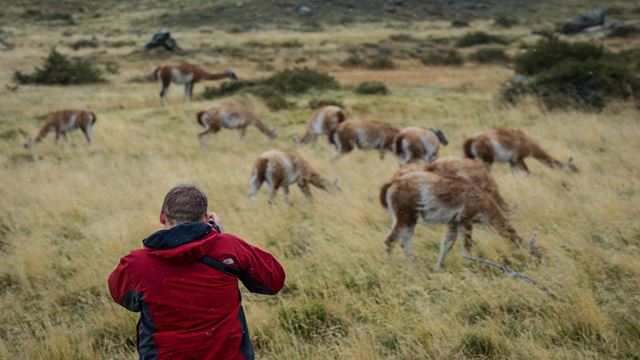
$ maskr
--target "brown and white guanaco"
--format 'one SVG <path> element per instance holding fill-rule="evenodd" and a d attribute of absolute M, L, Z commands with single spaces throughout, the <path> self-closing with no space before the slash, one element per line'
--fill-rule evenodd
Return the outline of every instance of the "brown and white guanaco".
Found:
<path fill-rule="evenodd" d="M 212 73 L 207 71 L 196 65 L 185 62 L 169 62 L 161 65 L 156 68 L 153 73 L 155 79 L 160 81 L 161 85 L 160 97 L 161 105 L 164 105 L 171 82 L 178 84 L 184 84 L 184 96 L 183 101 L 191 100 L 194 84 L 206 80 L 218 80 L 227 78 L 233 80 L 237 80 L 236 74 L 230 70 L 225 70 L 220 73 Z"/>
<path fill-rule="evenodd" d="M 463 233 L 462 253 L 467 255 L 472 243 L 472 229 L 475 222 L 487 223 L 503 237 L 519 248 L 524 242 L 496 202 L 483 190 L 465 178 L 458 176 L 442 175 L 426 171 L 414 171 L 395 177 L 389 182 L 383 185 L 380 191 L 380 203 L 389 213 L 393 222 L 392 228 L 385 242 L 387 252 L 390 256 L 397 241 L 400 241 L 408 263 L 413 264 L 412 240 L 416 224 L 420 219 L 428 224 L 448 224 L 448 230 L 441 243 L 439 256 L 434 271 L 439 271 L 459 232 Z"/>
<path fill-rule="evenodd" d="M 308 120 L 305 135 L 300 140 L 294 139 L 294 144 L 306 144 L 316 141 L 318 136 L 330 134 L 338 125 L 346 120 L 346 115 L 344 110 L 337 106 L 330 105 L 328 106 L 324 106 L 316 110 Z"/>
<path fill-rule="evenodd" d="M 395 153 L 400 165 L 420 160 L 431 163 L 437 158 L 439 150 L 439 144 L 447 146 L 448 142 L 442 131 L 433 128 L 411 127 L 400 129 L 393 142 L 393 152 Z"/>
<path fill-rule="evenodd" d="M 512 129 L 499 128 L 479 133 L 465 140 L 463 147 L 464 153 L 466 157 L 483 161 L 489 166 L 496 162 L 508 162 L 512 169 L 519 169 L 528 173 L 529 170 L 523 159 L 529 156 L 533 157 L 547 166 L 556 169 L 567 170 L 573 172 L 578 172 L 578 168 L 574 165 L 571 157 L 564 163 L 557 160 L 545 152 L 537 142 L 519 130 Z"/>
<path fill-rule="evenodd" d="M 263 120 L 247 107 L 243 105 L 234 103 L 226 103 L 207 109 L 209 110 L 201 111 L 197 114 L 197 120 L 203 129 L 198 135 L 202 147 L 206 147 L 206 143 L 204 140 L 205 135 L 216 133 L 223 128 L 232 129 L 237 129 L 242 140 L 248 126 L 253 125 L 270 139 L 273 139 L 277 137 L 276 129 L 268 126 Z"/>
<path fill-rule="evenodd" d="M 285 202 L 291 206 L 289 195 L 289 186 L 296 183 L 307 199 L 312 200 L 309 184 L 328 192 L 332 187 L 337 187 L 337 179 L 333 184 L 319 174 L 296 151 L 285 148 L 281 149 L 276 149 L 267 151 L 261 154 L 254 164 L 251 177 L 251 186 L 249 194 L 249 200 L 254 197 L 264 182 L 266 182 L 269 189 L 269 203 L 271 204 L 279 188 L 283 187 Z"/>
<path fill-rule="evenodd" d="M 375 120 L 361 119 L 355 119 L 342 122 L 330 133 L 329 138 L 331 144 L 334 145 L 338 153 L 334 158 L 334 160 L 350 152 L 356 147 L 360 149 L 378 150 L 381 159 L 383 159 L 386 151 L 392 151 L 394 138 L 398 134 L 399 130 L 387 123 Z"/>
<path fill-rule="evenodd" d="M 36 145 L 42 141 L 51 131 L 55 131 L 56 135 L 55 139 L 57 143 L 61 135 L 64 140 L 68 144 L 67 134 L 76 130 L 81 129 L 88 143 L 91 144 L 91 133 L 93 125 L 96 123 L 96 115 L 90 111 L 82 109 L 62 109 L 49 114 L 44 124 L 39 131 L 34 141 L 30 136 L 24 146 L 26 149 Z"/>

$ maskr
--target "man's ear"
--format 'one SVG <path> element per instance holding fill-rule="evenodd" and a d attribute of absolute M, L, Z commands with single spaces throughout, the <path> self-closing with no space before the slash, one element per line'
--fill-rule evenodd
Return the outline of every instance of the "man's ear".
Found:
<path fill-rule="evenodd" d="M 159 220 L 161 224 L 166 226 L 168 222 L 168 221 L 167 217 L 165 213 L 161 211 L 160 213 Z"/>
<path fill-rule="evenodd" d="M 208 223 L 209 220 L 209 216 L 210 215 L 206 214 L 201 218 L 201 222 L 206 223 Z"/>

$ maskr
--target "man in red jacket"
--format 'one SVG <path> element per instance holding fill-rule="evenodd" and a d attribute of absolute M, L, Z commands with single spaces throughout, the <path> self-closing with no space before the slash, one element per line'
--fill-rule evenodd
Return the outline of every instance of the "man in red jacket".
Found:
<path fill-rule="evenodd" d="M 137 328 L 138 348 L 140 359 L 253 359 L 254 355 L 241 302 L 237 278 L 252 292 L 274 295 L 283 287 L 285 275 L 282 267 L 272 255 L 232 235 L 222 232 L 216 223 L 217 216 L 207 214 L 208 198 L 198 187 L 191 185 L 177 185 L 166 195 L 160 214 L 160 222 L 166 229 L 154 233 L 143 241 L 144 248 L 135 250 L 121 260 L 108 279 L 110 293 L 116 302 L 130 311 L 141 312 Z"/>

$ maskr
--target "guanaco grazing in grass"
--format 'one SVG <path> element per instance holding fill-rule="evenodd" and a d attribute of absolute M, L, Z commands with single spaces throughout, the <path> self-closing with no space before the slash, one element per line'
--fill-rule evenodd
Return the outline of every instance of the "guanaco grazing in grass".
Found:
<path fill-rule="evenodd" d="M 474 184 L 486 192 L 497 204 L 505 214 L 510 212 L 509 207 L 500 194 L 497 184 L 490 172 L 488 168 L 484 163 L 463 157 L 453 156 L 447 156 L 438 159 L 432 163 L 425 166 L 424 170 L 436 173 L 441 175 L 458 176 L 468 179 Z"/>
<path fill-rule="evenodd" d="M 508 162 L 512 169 L 518 169 L 529 173 L 529 170 L 523 159 L 529 156 L 533 157 L 550 168 L 566 170 L 573 172 L 578 172 L 578 168 L 573 163 L 573 158 L 571 157 L 564 163 L 557 160 L 545 152 L 537 142 L 519 130 L 512 129 L 499 128 L 479 133 L 466 139 L 463 145 L 464 155 L 469 158 L 481 160 L 490 166 L 495 162 Z"/>
<path fill-rule="evenodd" d="M 271 205 L 275 196 L 279 188 L 283 187 L 285 202 L 291 206 L 289 195 L 289 186 L 296 183 L 307 199 L 311 200 L 312 196 L 309 185 L 312 185 L 320 189 L 328 192 L 332 187 L 337 187 L 337 179 L 333 184 L 324 178 L 311 167 L 309 163 L 304 160 L 302 156 L 292 149 L 284 148 L 282 149 L 276 149 L 267 151 L 261 154 L 254 164 L 251 176 L 251 186 L 249 194 L 249 199 L 253 199 L 265 181 L 269 189 L 269 199 L 268 201 Z"/>
<path fill-rule="evenodd" d="M 383 159 L 386 151 L 392 151 L 394 138 L 398 134 L 399 130 L 387 123 L 375 120 L 360 119 L 346 121 L 339 124 L 334 131 L 330 133 L 329 138 L 331 144 L 334 145 L 338 154 L 334 158 L 334 160 L 350 152 L 356 147 L 360 149 L 378 150 L 381 159 Z"/>
<path fill-rule="evenodd" d="M 273 139 L 277 137 L 276 129 L 270 127 L 257 115 L 244 105 L 232 103 L 228 103 L 212 107 L 204 111 L 200 111 L 197 115 L 197 120 L 203 129 L 198 135 L 201 146 L 206 148 L 206 143 L 204 140 L 205 135 L 216 133 L 223 128 L 232 129 L 238 129 L 240 138 L 243 139 L 248 126 L 253 125 L 270 139 Z"/>
<path fill-rule="evenodd" d="M 211 80 L 218 80 L 227 78 L 233 80 L 238 79 L 235 73 L 230 70 L 225 70 L 220 73 L 212 73 L 207 71 L 196 65 L 185 62 L 169 62 L 161 65 L 156 68 L 153 73 L 154 78 L 160 81 L 161 85 L 160 97 L 161 105 L 165 105 L 165 99 L 168 95 L 169 87 L 172 81 L 177 84 L 184 84 L 184 96 L 183 101 L 191 100 L 194 84 L 202 81 Z"/>
<path fill-rule="evenodd" d="M 338 125 L 346 120 L 346 116 L 345 112 L 341 107 L 330 105 L 321 107 L 314 112 L 308 121 L 305 134 L 300 140 L 294 139 L 294 144 L 306 144 L 316 141 L 318 136 L 330 134 Z"/>
<path fill-rule="evenodd" d="M 440 144 L 445 146 L 449 143 L 443 132 L 437 129 L 431 128 L 413 127 L 409 127 L 400 130 L 393 142 L 393 152 L 395 153 L 400 165 L 420 160 L 431 163 L 437 158 Z"/>
<path fill-rule="evenodd" d="M 65 142 L 68 143 L 67 134 L 76 130 L 81 129 L 88 143 L 91 144 L 91 131 L 93 126 L 96 122 L 96 115 L 90 111 L 82 109 L 62 109 L 49 114 L 44 124 L 39 131 L 35 139 L 28 137 L 27 141 L 24 145 L 25 148 L 30 148 L 38 144 L 47 136 L 49 132 L 54 131 L 56 135 L 55 140 L 57 143 L 61 135 Z"/>
<path fill-rule="evenodd" d="M 523 246 L 523 241 L 501 209 L 489 194 L 465 178 L 458 176 L 442 175 L 426 171 L 414 171 L 395 177 L 380 188 L 380 204 L 389 212 L 393 223 L 392 228 L 385 241 L 386 251 L 390 256 L 396 243 L 400 241 L 408 263 L 413 265 L 412 239 L 417 221 L 422 220 L 428 224 L 448 224 L 448 230 L 441 243 L 439 256 L 434 271 L 439 271 L 443 264 L 445 257 L 453 245 L 460 231 L 464 237 L 461 249 L 463 255 L 467 255 L 472 243 L 472 230 L 474 222 L 487 223 L 503 237 L 511 242 L 515 247 Z"/>

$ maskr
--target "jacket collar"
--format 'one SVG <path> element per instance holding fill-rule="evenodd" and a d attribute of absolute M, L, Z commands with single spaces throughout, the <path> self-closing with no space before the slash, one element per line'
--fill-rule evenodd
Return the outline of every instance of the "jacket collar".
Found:
<path fill-rule="evenodd" d="M 197 240 L 202 238 L 212 230 L 211 226 L 205 223 L 197 222 L 190 222 L 177 225 L 169 229 L 158 231 L 143 240 L 143 245 L 148 248 L 157 249 L 171 249 Z"/>

